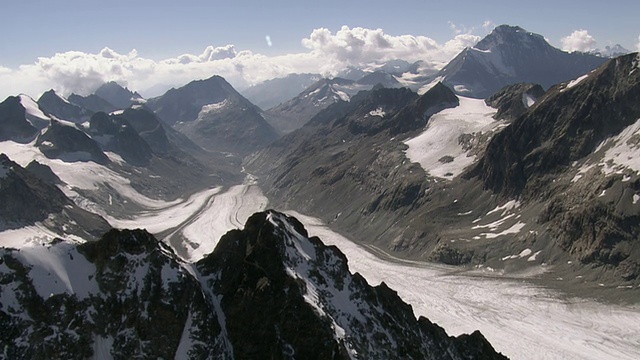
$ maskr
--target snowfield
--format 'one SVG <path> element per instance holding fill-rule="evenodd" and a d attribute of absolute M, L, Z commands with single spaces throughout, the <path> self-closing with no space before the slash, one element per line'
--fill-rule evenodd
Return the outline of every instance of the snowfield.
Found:
<path fill-rule="evenodd" d="M 460 136 L 464 134 L 474 135 L 495 131 L 505 124 L 492 118 L 496 110 L 486 105 L 483 100 L 460 97 L 460 105 L 451 109 L 446 109 L 432 116 L 429 120 L 426 128 L 423 133 L 414 138 L 404 141 L 408 147 L 406 154 L 410 161 L 419 163 L 428 174 L 442 178 L 451 178 L 457 176 L 468 166 L 475 162 L 476 156 L 469 154 L 469 150 L 465 150 L 459 140 Z"/>

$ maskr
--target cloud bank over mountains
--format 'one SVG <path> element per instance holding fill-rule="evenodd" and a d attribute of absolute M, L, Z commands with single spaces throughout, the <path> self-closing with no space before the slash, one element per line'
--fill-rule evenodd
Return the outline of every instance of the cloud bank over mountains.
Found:
<path fill-rule="evenodd" d="M 237 49 L 231 44 L 219 47 L 209 46 L 200 54 L 183 54 L 170 59 L 158 60 L 146 58 L 135 50 L 123 55 L 107 47 L 96 53 L 70 51 L 56 54 L 50 57 L 40 57 L 34 63 L 22 65 L 15 70 L 0 66 L 0 98 L 24 92 L 34 97 L 51 88 L 65 95 L 72 93 L 87 94 L 92 92 L 103 83 L 112 80 L 140 91 L 146 96 L 159 95 L 154 93 L 144 94 L 147 89 L 182 85 L 192 80 L 207 78 L 215 74 L 221 75 L 236 87 L 241 88 L 269 79 L 293 73 L 313 72 L 332 76 L 348 65 L 359 66 L 401 58 L 410 61 L 424 60 L 437 64 L 445 63 L 466 47 L 473 46 L 481 37 L 470 33 L 458 33 L 450 40 L 442 44 L 426 36 L 402 35 L 387 35 L 383 30 L 344 26 L 335 33 L 325 28 L 314 29 L 308 38 L 301 39 L 306 52 L 269 56 Z"/>

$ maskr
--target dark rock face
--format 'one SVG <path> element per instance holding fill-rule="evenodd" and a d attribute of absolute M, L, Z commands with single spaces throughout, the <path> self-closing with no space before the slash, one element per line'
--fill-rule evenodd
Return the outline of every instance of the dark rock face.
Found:
<path fill-rule="evenodd" d="M 74 234 L 89 239 L 94 239 L 110 228 L 109 224 L 101 217 L 79 208 L 52 183 L 42 180 L 37 176 L 9 159 L 6 155 L 0 153 L 0 201 L 3 205 L 0 209 L 0 229 L 12 229 L 34 224 L 38 222 L 60 234 Z"/>
<path fill-rule="evenodd" d="M 633 133 L 621 140 L 617 140 L 640 118 L 640 71 L 636 54 L 630 54 L 610 61 L 585 77 L 553 88 L 529 111 L 492 139 L 484 156 L 470 175 L 479 177 L 487 189 L 506 197 L 518 197 L 527 201 L 545 204 L 536 222 L 548 229 L 558 246 L 583 263 L 614 270 L 621 280 L 636 280 L 639 276 L 640 252 L 638 248 L 640 210 L 634 197 L 638 190 L 637 174 L 632 167 L 616 164 L 616 156 L 608 151 L 613 146 L 622 146 L 633 152 L 637 147 Z"/>
<path fill-rule="evenodd" d="M 486 104 L 499 110 L 494 117 L 496 119 L 514 120 L 526 112 L 531 107 L 544 95 L 545 91 L 540 85 L 534 84 L 514 84 L 505 87 L 490 97 L 485 100 Z"/>
<path fill-rule="evenodd" d="M 487 149 L 486 155 L 478 165 L 479 172 L 488 189 L 508 195 L 518 195 L 525 191 L 527 186 L 532 180 L 543 176 L 584 157 L 592 153 L 600 142 L 618 133 L 640 118 L 640 94 L 639 71 L 634 71 L 636 54 L 612 60 L 592 73 L 577 86 L 572 88 L 562 85 L 552 88 L 537 105 L 535 111 L 531 111 L 493 138 Z"/>
<path fill-rule="evenodd" d="M 18 142 L 30 142 L 37 133 L 37 128 L 25 118 L 25 109 L 22 105 L 19 97 L 10 96 L 0 104 L 0 141 L 12 140 Z"/>
<path fill-rule="evenodd" d="M 104 151 L 111 151 L 118 154 L 128 163 L 135 166 L 148 166 L 153 155 L 151 149 L 145 140 L 140 137 L 134 127 L 127 121 L 122 118 L 109 116 L 105 113 L 96 113 L 91 117 L 89 131 L 93 138 L 99 141 Z"/>
<path fill-rule="evenodd" d="M 179 260 L 170 248 L 143 230 L 110 230 L 99 241 L 77 245 L 62 241 L 46 247 L 25 248 L 20 250 L 0 249 L 0 277 L 3 299 L 15 299 L 0 304 L 0 338 L 5 346 L 4 353 L 15 359 L 80 357 L 147 358 L 179 358 L 246 359 L 261 358 L 350 359 L 351 355 L 371 359 L 403 358 L 424 359 L 503 359 L 479 332 L 454 338 L 425 318 L 416 319 L 410 307 L 384 284 L 372 288 L 361 275 L 349 273 L 345 256 L 336 247 L 327 247 L 317 238 L 310 238 L 297 220 L 272 211 L 254 214 L 247 222 L 243 231 L 234 230 L 223 236 L 214 252 L 192 266 Z M 55 272 L 43 264 L 57 264 Z"/>
<path fill-rule="evenodd" d="M 136 92 L 131 92 L 128 88 L 124 87 L 124 88 L 115 82 L 111 81 L 102 85 L 95 91 L 95 95 L 105 100 L 119 109 L 123 109 L 127 108 L 133 104 L 137 104 L 142 98 L 142 96 Z"/>
<path fill-rule="evenodd" d="M 54 90 L 49 90 L 41 95 L 37 102 L 41 109 L 45 112 L 61 119 L 67 120 L 79 123 L 88 119 L 90 114 L 89 110 L 73 104 L 60 97 Z"/>
<path fill-rule="evenodd" d="M 105 100 L 94 94 L 89 95 L 84 97 L 76 94 L 71 94 L 68 99 L 70 102 L 90 111 L 91 113 L 102 112 L 109 113 L 113 111 L 117 110 L 117 107 Z"/>
<path fill-rule="evenodd" d="M 548 88 L 558 83 L 573 79 L 594 69 L 604 63 L 607 59 L 584 53 L 567 53 L 549 45 L 541 35 L 531 33 L 517 26 L 502 25 L 497 27 L 474 47 L 465 49 L 440 71 L 433 78 L 440 78 L 443 83 L 453 88 L 458 94 L 478 98 L 485 98 L 490 96 L 507 85 L 519 83 L 536 83 Z"/>
<path fill-rule="evenodd" d="M 172 89 L 160 97 L 148 101 L 147 106 L 155 112 L 161 120 L 172 126 L 187 136 L 200 146 L 208 150 L 232 152 L 247 154 L 263 147 L 279 137 L 275 131 L 260 114 L 260 109 L 241 96 L 232 86 L 219 76 L 215 76 L 206 80 L 194 81 L 178 89 Z"/>
<path fill-rule="evenodd" d="M 44 155 L 50 158 L 57 158 L 62 160 L 71 162 L 80 161 L 93 161 L 100 164 L 105 164 L 109 162 L 108 158 L 102 151 L 99 145 L 82 131 L 70 123 L 67 123 L 52 119 L 48 128 L 37 137 L 36 145 Z"/>

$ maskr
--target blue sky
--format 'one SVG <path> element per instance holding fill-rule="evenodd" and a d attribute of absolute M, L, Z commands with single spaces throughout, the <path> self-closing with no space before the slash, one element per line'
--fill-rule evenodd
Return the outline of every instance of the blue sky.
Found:
<path fill-rule="evenodd" d="M 384 34 L 396 37 L 404 34 L 429 38 L 442 45 L 459 35 L 485 36 L 491 28 L 482 24 L 488 21 L 491 25 L 512 24 L 543 35 L 555 46 L 562 47 L 562 39 L 576 30 L 586 30 L 591 40 L 590 45 L 600 47 L 617 43 L 635 51 L 640 33 L 640 0 L 610 1 L 543 0 L 522 2 L 490 1 L 384 1 L 376 0 L 337 1 L 331 0 L 313 1 L 204 1 L 200 0 L 170 1 L 137 1 L 21 0 L 4 2 L 0 30 L 3 34 L 0 47 L 0 75 L 11 73 L 13 82 L 20 82 L 21 66 L 31 66 L 39 62 L 38 58 L 53 59 L 55 55 L 76 51 L 86 54 L 97 54 L 106 47 L 121 55 L 137 50 L 136 61 L 147 60 L 160 61 L 175 58 L 183 54 L 201 54 L 207 46 L 220 47 L 231 43 L 237 53 L 246 50 L 270 57 L 286 54 L 309 52 L 310 46 L 302 46 L 302 39 L 309 38 L 315 29 L 325 28 L 335 35 L 344 24 L 350 28 L 382 29 Z M 0 94 L 20 88 L 20 84 L 15 84 Z M 271 36 L 273 47 L 267 46 L 266 35 Z M 249 83 L 260 80 L 246 77 L 241 80 Z M 137 77 L 139 86 L 151 86 Z M 287 62 L 281 66 L 296 68 Z"/>

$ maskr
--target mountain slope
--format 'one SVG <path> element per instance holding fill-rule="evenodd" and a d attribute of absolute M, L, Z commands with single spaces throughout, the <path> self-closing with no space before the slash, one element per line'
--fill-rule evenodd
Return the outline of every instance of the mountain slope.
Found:
<path fill-rule="evenodd" d="M 284 102 L 293 98 L 317 81 L 322 77 L 317 74 L 290 74 L 285 77 L 268 80 L 250 87 L 242 91 L 242 95 L 250 101 L 262 109 L 268 109 L 276 106 Z"/>
<path fill-rule="evenodd" d="M 519 83 L 535 83 L 547 88 L 561 82 L 571 80 L 592 70 L 604 63 L 607 59 L 584 53 L 567 53 L 549 45 L 541 35 L 535 34 L 516 26 L 501 25 L 497 27 L 488 35 L 473 47 L 465 49 L 433 77 L 451 87 L 457 94 L 478 98 L 486 98 L 507 85 Z"/>
<path fill-rule="evenodd" d="M 178 89 L 172 89 L 160 97 L 149 100 L 146 105 L 156 113 L 158 117 L 184 134 L 200 146 L 208 150 L 244 154 L 252 152 L 267 145 L 278 137 L 275 131 L 264 119 L 260 113 L 260 109 L 244 98 L 227 82 L 218 75 L 205 80 L 194 81 Z"/>
<path fill-rule="evenodd" d="M 60 236 L 74 236 L 74 238 L 93 240 L 110 228 L 109 224 L 102 218 L 78 207 L 53 184 L 41 179 L 35 174 L 12 161 L 5 154 L 0 154 L 0 201 L 2 205 L 0 212 L 0 232 L 9 229 L 20 229 L 26 227 L 36 227 Z M 2 246 L 10 246 L 22 240 L 20 234 L 14 234 L 10 244 L 3 241 Z"/>
<path fill-rule="evenodd" d="M 213 253 L 193 265 L 180 262 L 171 249 L 142 230 L 112 230 L 96 242 L 77 245 L 61 242 L 45 247 L 24 248 L 20 250 L 1 249 L 0 279 L 2 283 L 0 323 L 5 331 L 0 332 L 6 354 L 12 358 L 66 357 L 79 355 L 83 357 L 206 358 L 223 359 L 270 358 L 348 359 L 356 356 L 377 359 L 399 356 L 423 359 L 502 359 L 479 332 L 454 338 L 424 318 L 416 319 L 410 307 L 384 284 L 372 288 L 360 275 L 349 273 L 344 255 L 336 247 L 326 247 L 318 238 L 310 238 L 297 220 L 272 211 L 252 215 L 243 231 L 233 230 L 223 237 Z"/>

